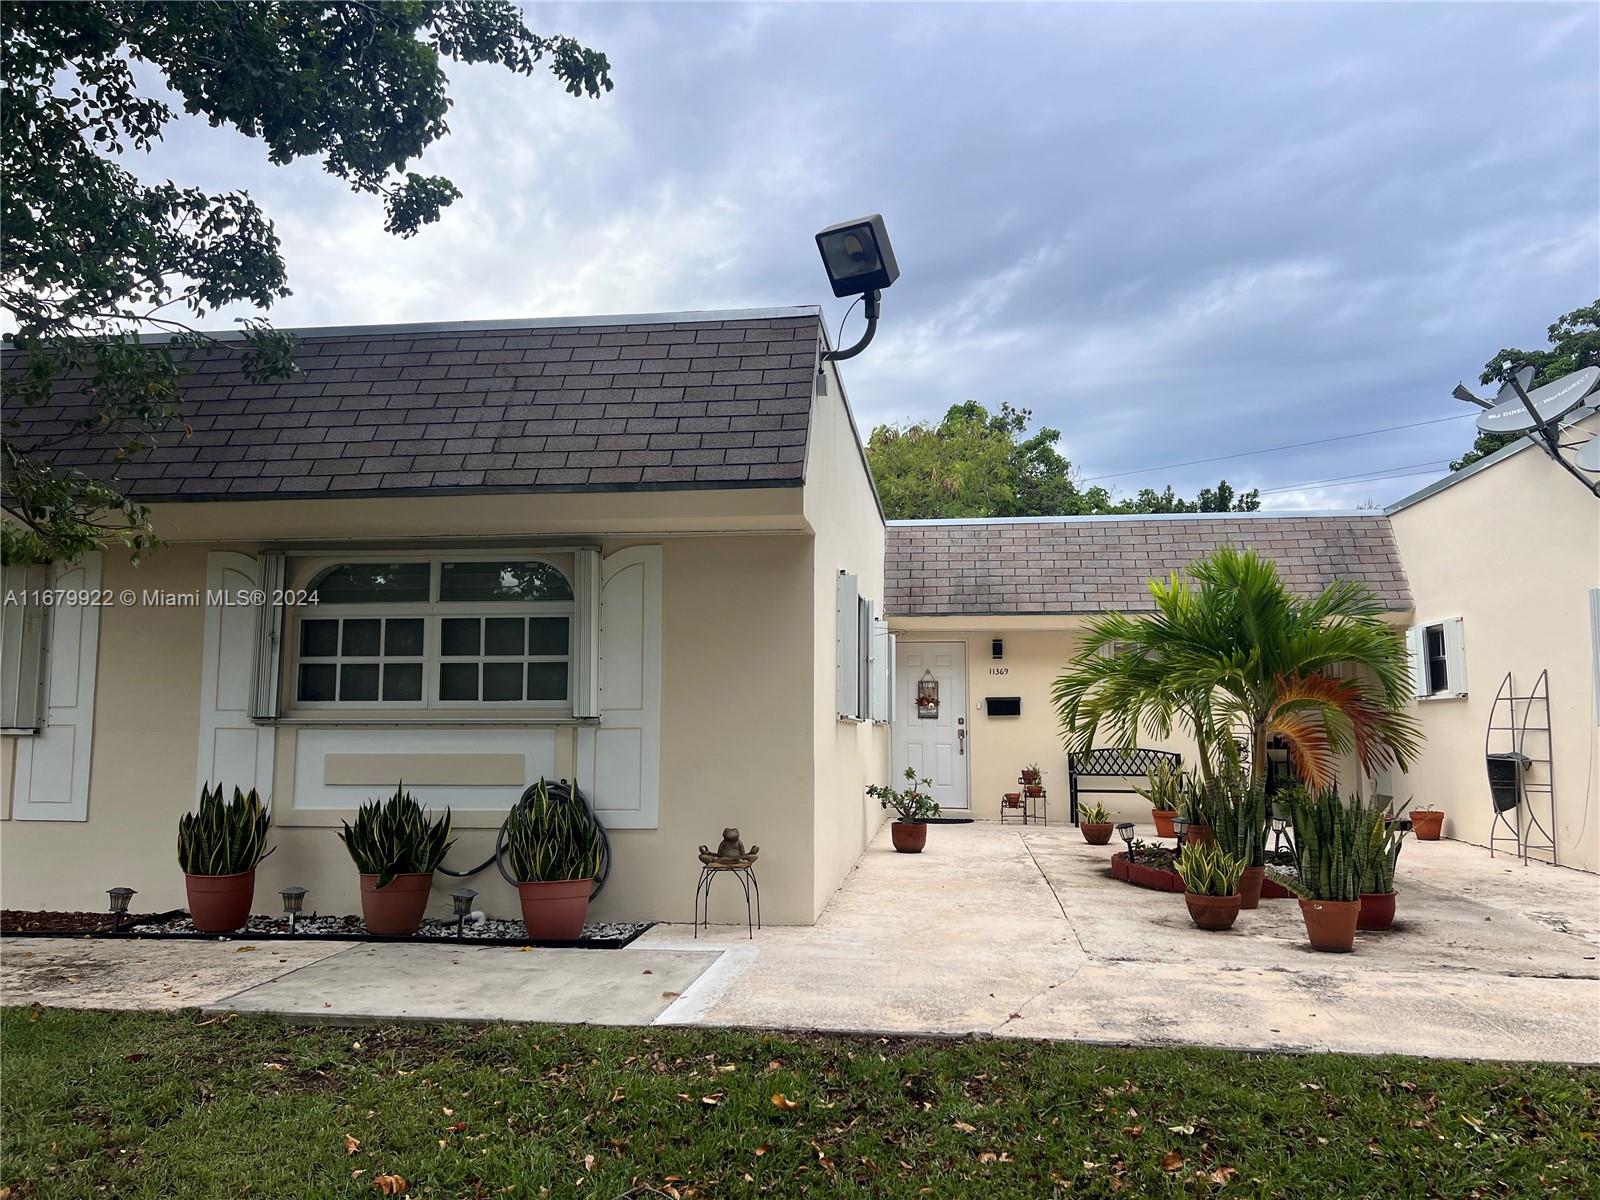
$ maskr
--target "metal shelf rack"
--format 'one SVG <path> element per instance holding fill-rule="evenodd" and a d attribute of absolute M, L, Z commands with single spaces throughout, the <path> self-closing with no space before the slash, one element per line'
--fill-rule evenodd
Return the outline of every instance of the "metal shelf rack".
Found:
<path fill-rule="evenodd" d="M 1552 766 L 1553 750 L 1550 718 L 1548 669 L 1541 671 L 1530 693 L 1517 695 L 1510 671 L 1503 679 L 1492 706 L 1485 739 L 1486 766 L 1494 815 L 1491 824 L 1490 847 L 1493 858 L 1498 841 L 1512 841 L 1517 856 L 1526 863 L 1531 853 L 1549 856 L 1550 863 L 1559 865 L 1556 837 L 1556 804 Z M 1513 780 L 1496 779 L 1496 766 L 1514 770 Z M 1547 829 L 1536 808 L 1545 808 L 1549 816 Z M 1508 786 L 1515 789 L 1506 796 Z"/>

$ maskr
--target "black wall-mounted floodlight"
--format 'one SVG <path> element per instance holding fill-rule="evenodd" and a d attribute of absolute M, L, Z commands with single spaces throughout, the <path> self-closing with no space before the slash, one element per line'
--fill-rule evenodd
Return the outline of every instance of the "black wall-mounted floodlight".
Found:
<path fill-rule="evenodd" d="M 824 356 L 825 361 L 841 361 L 855 356 L 865 349 L 875 334 L 882 289 L 891 286 L 900 272 L 880 213 L 832 225 L 815 236 L 835 297 L 863 296 L 867 328 L 861 339 L 848 349 L 829 351 Z"/>

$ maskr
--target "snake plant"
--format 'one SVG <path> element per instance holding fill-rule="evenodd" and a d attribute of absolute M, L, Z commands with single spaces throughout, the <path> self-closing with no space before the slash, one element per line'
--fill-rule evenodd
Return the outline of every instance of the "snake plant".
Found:
<path fill-rule="evenodd" d="M 1135 791 L 1149 802 L 1155 811 L 1181 811 L 1188 793 L 1191 789 L 1189 777 L 1181 769 L 1166 762 L 1158 762 L 1147 772 L 1147 786 L 1135 787 Z"/>
<path fill-rule="evenodd" d="M 1086 802 L 1080 804 L 1078 816 L 1080 825 L 1087 824 L 1102 824 L 1109 823 L 1110 817 L 1103 804 L 1098 802 Z"/>
<path fill-rule="evenodd" d="M 1360 809 L 1362 818 L 1357 849 L 1362 893 L 1388 894 L 1392 892 L 1397 861 L 1405 831 L 1392 825 L 1387 819 L 1388 813 L 1382 808 Z"/>
<path fill-rule="evenodd" d="M 1267 823 L 1267 804 L 1264 789 L 1258 785 L 1252 785 L 1241 773 L 1225 772 L 1197 788 L 1202 818 L 1213 830 L 1215 844 L 1243 862 L 1246 867 L 1264 866 L 1265 838 Z"/>
<path fill-rule="evenodd" d="M 1304 899 L 1326 901 L 1358 901 L 1362 891 L 1362 837 L 1364 813 L 1360 805 L 1344 802 L 1335 790 L 1315 794 L 1302 794 L 1294 797 L 1290 805 L 1297 859 L 1297 875 L 1272 873 L 1275 880 Z"/>
<path fill-rule="evenodd" d="M 371 800 L 358 811 L 355 823 L 342 822 L 343 830 L 339 836 L 361 874 L 378 876 L 378 887 L 385 887 L 399 874 L 432 874 L 449 849 L 452 818 L 448 806 L 441 818 L 431 821 L 428 814 L 403 787 L 403 782 L 388 800 Z"/>
<path fill-rule="evenodd" d="M 224 802 L 222 784 L 203 784 L 197 811 L 180 816 L 177 845 L 180 867 L 185 874 L 205 876 L 224 876 L 252 871 L 272 850 L 265 847 L 269 818 L 268 809 L 253 787 L 247 795 L 235 787 L 232 801 Z"/>
<path fill-rule="evenodd" d="M 1186 846 L 1176 865 L 1176 869 L 1182 878 L 1189 893 L 1210 896 L 1232 896 L 1238 894 L 1240 879 L 1247 864 L 1221 847 L 1202 844 Z"/>
<path fill-rule="evenodd" d="M 583 805 L 576 800 L 552 796 L 546 781 L 541 779 L 530 796 L 513 807 L 505 824 L 506 843 L 513 873 L 518 882 L 553 882 L 596 878 L 601 868 L 602 848 L 599 830 Z"/>

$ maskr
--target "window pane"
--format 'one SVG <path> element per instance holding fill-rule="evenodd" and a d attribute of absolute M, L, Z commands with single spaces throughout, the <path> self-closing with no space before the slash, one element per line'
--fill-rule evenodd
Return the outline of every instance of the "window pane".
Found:
<path fill-rule="evenodd" d="M 339 697 L 341 701 L 369 701 L 376 700 L 378 695 L 379 667 L 374 662 L 360 664 L 343 664 L 340 668 L 340 693 Z"/>
<path fill-rule="evenodd" d="M 485 663 L 483 667 L 483 701 L 519 701 L 523 698 L 522 685 L 523 664 L 519 663 Z"/>
<path fill-rule="evenodd" d="M 442 564 L 440 599 L 444 601 L 570 601 L 573 597 L 571 587 L 564 575 L 553 565 L 537 561 L 522 562 L 467 562 Z"/>
<path fill-rule="evenodd" d="M 1426 627 L 1426 633 L 1428 652 L 1430 656 L 1443 658 L 1445 654 L 1444 632 L 1442 624 Z"/>
<path fill-rule="evenodd" d="M 497 655 L 522 656 L 524 652 L 524 622 L 522 618 L 490 618 L 485 620 L 485 655 Z"/>
<path fill-rule="evenodd" d="M 529 632 L 529 643 L 528 654 L 533 655 L 567 655 L 569 650 L 568 618 L 532 618 L 528 620 Z"/>
<path fill-rule="evenodd" d="M 564 662 L 539 662 L 527 664 L 527 699 L 531 701 L 540 700 L 565 700 L 567 696 L 567 685 L 568 665 Z"/>
<path fill-rule="evenodd" d="M 422 676 L 423 668 L 421 663 L 387 663 L 383 669 L 382 696 L 383 701 L 416 701 L 422 698 Z"/>
<path fill-rule="evenodd" d="M 421 656 L 423 652 L 424 630 L 424 622 L 421 618 L 386 619 L 384 631 L 384 654 L 390 656 Z"/>
<path fill-rule="evenodd" d="M 300 653 L 302 657 L 333 657 L 337 655 L 338 633 L 338 620 L 304 620 L 301 624 L 301 644 Z"/>
<path fill-rule="evenodd" d="M 336 700 L 336 667 L 332 664 L 302 664 L 300 668 L 298 698 L 303 701 L 321 702 Z"/>
<path fill-rule="evenodd" d="M 479 633 L 480 629 L 480 621 L 476 618 L 446 618 L 441 621 L 441 653 L 446 656 L 477 656 L 480 651 Z"/>
<path fill-rule="evenodd" d="M 316 593 L 319 604 L 389 603 L 427 602 L 430 597 L 431 566 L 427 563 L 349 563 L 326 569 L 311 582 L 310 590 Z"/>
<path fill-rule="evenodd" d="M 476 700 L 478 696 L 478 663 L 447 663 L 440 666 L 440 700 Z"/>
<path fill-rule="evenodd" d="M 343 624 L 342 639 L 342 655 L 346 657 L 374 657 L 379 654 L 381 621 L 374 619 L 345 620 Z"/>

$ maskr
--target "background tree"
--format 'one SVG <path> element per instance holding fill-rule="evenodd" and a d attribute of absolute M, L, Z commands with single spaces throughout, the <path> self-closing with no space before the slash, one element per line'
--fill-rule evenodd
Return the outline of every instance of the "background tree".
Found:
<path fill-rule="evenodd" d="M 1502 349 L 1487 363 L 1479 379 L 1480 384 L 1502 383 L 1525 366 L 1535 366 L 1534 387 L 1542 386 L 1562 376 L 1589 366 L 1600 365 L 1600 298 L 1593 303 L 1562 315 L 1547 331 L 1550 350 Z M 1458 470 L 1523 437 L 1521 433 L 1495 433 L 1479 432 L 1472 448 L 1460 458 L 1451 462 L 1452 471 Z"/>
<path fill-rule="evenodd" d="M 573 96 L 595 97 L 612 86 L 606 57 L 564 36 L 539 36 L 524 26 L 519 8 L 503 0 L 361 3 L 9 3 L 3 11 L 4 103 L 0 107 L 0 305 L 9 317 L 5 404 L 39 405 L 65 373 L 93 405 L 92 417 L 46 436 L 114 447 L 119 462 L 145 451 L 176 414 L 177 385 L 186 355 L 220 345 L 188 324 L 225 304 L 243 303 L 264 311 L 290 290 L 272 223 L 244 191 L 208 194 L 173 182 L 144 183 L 113 156 L 149 148 L 180 115 L 164 95 L 141 92 L 132 64 L 149 67 L 187 113 L 261 141 L 274 165 L 312 156 L 355 191 L 382 197 L 387 231 L 409 238 L 460 195 L 448 179 L 406 170 L 407 164 L 448 131 L 445 60 L 495 64 L 526 76 L 543 64 Z M 1 435 L 0 547 L 5 563 L 71 559 L 96 546 L 117 542 L 138 553 L 156 542 L 147 512 L 110 480 L 44 462 L 40 439 L 15 437 L 16 423 L 8 420 Z M 219 344 L 239 354 L 244 373 L 259 380 L 293 373 L 293 339 L 258 320 L 248 320 L 241 337 Z M 174 333 L 172 342 L 140 344 L 140 330 Z"/>
<path fill-rule="evenodd" d="M 1260 506 L 1258 490 L 1237 494 L 1225 479 L 1201 492 L 1195 501 L 1178 497 L 1170 486 L 1161 492 L 1144 488 L 1133 499 L 1117 500 L 1105 487 L 1080 487 L 1073 479 L 1071 464 L 1055 448 L 1062 434 L 1047 426 L 1028 436 L 1029 411 L 1003 403 L 996 414 L 979 403 L 972 401 L 952 406 L 938 424 L 879 425 L 868 440 L 867 455 L 885 510 L 891 519 L 911 519 L 1236 511 L 1256 511 Z"/>

